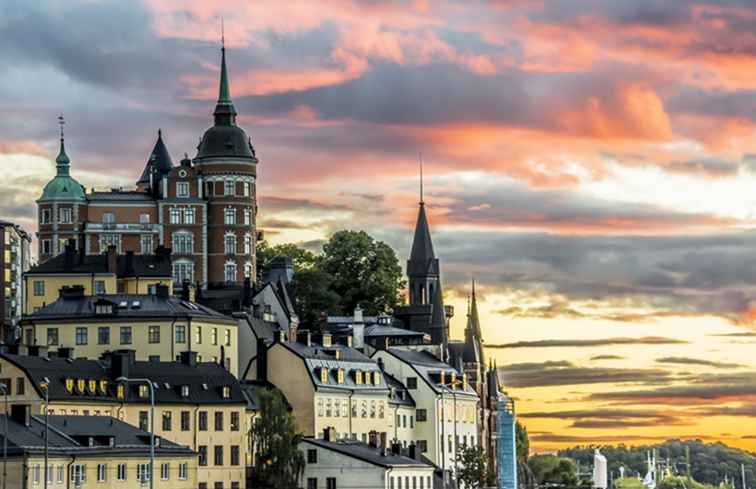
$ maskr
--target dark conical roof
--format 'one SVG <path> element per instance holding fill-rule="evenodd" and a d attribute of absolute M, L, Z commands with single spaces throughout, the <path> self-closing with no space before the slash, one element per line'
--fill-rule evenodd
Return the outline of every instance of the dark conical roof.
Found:
<path fill-rule="evenodd" d="M 150 173 L 154 171 L 154 182 L 159 181 L 163 176 L 168 174 L 173 168 L 173 163 L 166 146 L 162 138 L 162 131 L 158 129 L 158 137 L 153 149 L 147 161 L 143 172 L 140 178 L 137 182 L 137 185 L 144 184 L 150 185 Z"/>
<path fill-rule="evenodd" d="M 478 313 L 476 296 L 475 291 L 475 283 L 473 279 L 472 286 L 472 292 L 467 319 L 467 324 L 465 330 L 465 339 L 464 356 L 466 362 L 473 362 L 481 364 L 485 364 L 484 354 L 482 344 L 482 335 L 479 317 Z"/>
<path fill-rule="evenodd" d="M 421 201 L 414 236 L 413 243 L 407 269 L 408 275 L 425 274 L 438 275 L 438 262 L 435 256 L 428 223 L 423 202 Z"/>

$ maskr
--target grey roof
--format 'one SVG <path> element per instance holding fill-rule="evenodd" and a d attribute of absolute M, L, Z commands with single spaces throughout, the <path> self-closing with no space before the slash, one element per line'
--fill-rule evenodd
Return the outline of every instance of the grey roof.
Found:
<path fill-rule="evenodd" d="M 275 390 L 279 392 L 291 410 L 291 407 L 283 394 L 276 386 L 269 382 L 257 380 L 251 381 L 247 380 L 241 382 L 240 386 L 248 402 L 247 405 L 247 409 L 253 411 L 258 411 L 260 408 L 259 397 L 259 393 L 264 390 Z"/>
<path fill-rule="evenodd" d="M 40 321 L 103 318 L 111 320 L 115 319 L 172 318 L 201 318 L 225 322 L 229 324 L 238 324 L 235 320 L 205 306 L 173 297 L 162 297 L 157 295 L 105 294 L 107 295 L 89 296 L 63 297 L 58 299 L 54 302 L 25 317 L 23 321 L 29 322 Z M 97 314 L 95 307 L 97 303 L 109 303 L 113 305 L 112 314 Z"/>
<path fill-rule="evenodd" d="M 149 433 L 112 417 L 100 416 L 48 415 L 48 449 L 51 456 L 75 455 L 111 456 L 116 455 L 139 455 L 145 457 L 149 455 Z M 8 455 L 13 456 L 32 453 L 40 454 L 44 452 L 44 417 L 32 415 L 29 427 L 10 418 L 8 420 Z M 182 455 L 191 456 L 195 453 L 189 448 L 161 438 L 155 449 L 156 456 L 169 456 Z M 0 414 L 0 424 L 4 423 L 4 416 Z M 0 431 L 0 443 L 4 437 Z M 114 446 L 109 446 L 112 438 Z"/>
<path fill-rule="evenodd" d="M 140 178 L 137 182 L 137 185 L 142 184 L 150 184 L 150 173 L 153 173 L 153 184 L 157 185 L 161 178 L 169 173 L 173 168 L 173 163 L 169 153 L 162 139 L 162 131 L 158 129 L 158 137 Z"/>
<path fill-rule="evenodd" d="M 327 441 L 322 439 L 310 438 L 304 438 L 302 442 L 326 449 L 375 465 L 388 468 L 402 466 L 406 466 L 431 469 L 434 467 L 424 462 L 401 455 L 395 455 L 388 451 L 383 456 L 380 449 L 371 447 L 367 444 L 352 440 Z"/>
<path fill-rule="evenodd" d="M 34 266 L 25 274 L 30 275 L 38 274 L 43 275 L 61 273 L 92 273 L 103 274 L 108 273 L 108 258 L 106 254 L 92 255 L 87 255 L 74 251 L 67 257 L 65 251 L 40 264 Z M 170 257 L 161 255 L 134 255 L 118 255 L 117 260 L 117 273 L 118 278 L 133 277 L 171 277 L 172 273 Z"/>
<path fill-rule="evenodd" d="M 87 195 L 87 198 L 90 202 L 95 201 L 154 201 L 153 197 L 147 193 L 139 191 L 131 191 L 113 190 L 111 191 L 93 191 Z"/>
<path fill-rule="evenodd" d="M 385 378 L 382 372 L 380 384 L 364 383 L 358 384 L 355 379 L 355 374 L 357 370 L 364 372 L 380 372 L 376 361 L 365 355 L 358 350 L 344 345 L 335 343 L 329 348 L 312 342 L 309 347 L 305 343 L 289 341 L 280 344 L 303 359 L 316 389 L 324 389 L 374 391 L 384 391 L 388 389 Z M 322 383 L 319 373 L 321 368 L 328 369 L 328 383 Z M 340 384 L 337 381 L 337 369 L 344 369 L 344 382 Z M 335 357 L 338 350 L 339 360 Z"/>
<path fill-rule="evenodd" d="M 452 389 L 449 386 L 440 384 L 436 376 L 442 371 L 449 376 L 452 372 L 461 377 L 462 374 L 453 367 L 439 359 L 430 352 L 426 350 L 408 350 L 396 348 L 388 348 L 387 352 L 412 367 L 418 374 L 435 392 L 439 393 L 444 392 L 451 393 Z M 468 385 L 467 389 L 455 389 L 456 395 L 467 394 L 477 397 L 475 391 Z"/>
<path fill-rule="evenodd" d="M 392 404 L 410 406 L 416 406 L 415 401 L 411 394 L 404 384 L 394 377 L 384 372 L 387 384 L 391 390 L 391 393 L 389 397 L 389 403 Z"/>
<path fill-rule="evenodd" d="M 419 209 L 410 257 L 407 264 L 407 271 L 408 275 L 439 275 L 439 270 L 438 261 L 435 255 L 428 223 L 426 216 L 424 203 L 421 202 Z"/>
<path fill-rule="evenodd" d="M 235 377 L 219 364 L 211 362 L 202 362 L 192 366 L 177 362 L 162 362 L 132 361 L 129 366 L 128 376 L 134 378 L 149 378 L 155 385 L 155 401 L 159 404 L 246 404 L 246 400 Z M 117 376 L 108 357 L 100 360 L 72 359 L 24 355 L 0 354 L 0 357 L 15 365 L 27 374 L 38 393 L 44 395 L 38 387 L 45 378 L 49 379 L 49 399 L 58 401 L 74 399 L 84 402 L 113 402 L 117 400 L 115 380 Z M 82 393 L 75 385 L 73 392 L 67 391 L 66 379 L 94 380 L 98 382 L 97 388 L 94 392 L 90 391 L 88 384 Z M 137 395 L 138 386 L 130 383 L 128 391 L 128 401 L 134 403 L 149 403 L 149 398 L 141 398 Z M 225 386 L 231 387 L 229 399 L 223 399 L 222 390 Z M 181 386 L 190 386 L 187 398 L 181 396 Z M 100 390 L 99 381 L 106 382 L 104 392 Z"/>
<path fill-rule="evenodd" d="M 392 326 L 388 326 L 379 324 L 375 324 L 366 327 L 364 333 L 366 338 L 371 337 L 371 338 L 384 337 L 423 337 L 425 333 Z"/>

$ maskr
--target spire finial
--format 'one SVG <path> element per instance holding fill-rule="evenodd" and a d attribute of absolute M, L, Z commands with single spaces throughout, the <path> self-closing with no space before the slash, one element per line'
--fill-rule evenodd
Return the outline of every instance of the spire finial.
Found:
<path fill-rule="evenodd" d="M 419 159 L 420 181 L 420 205 L 424 205 L 423 184 L 423 165 L 422 152 L 420 152 L 419 155 Z"/>
<path fill-rule="evenodd" d="M 221 37 L 222 49 L 225 49 L 225 44 L 224 25 L 224 19 L 222 15 L 221 17 Z"/>
<path fill-rule="evenodd" d="M 58 124 L 60 127 L 60 144 L 59 153 L 56 160 L 57 175 L 61 176 L 65 176 L 69 175 L 69 170 L 70 160 L 65 152 L 64 141 L 64 130 L 65 120 L 62 114 L 58 116 Z"/>
<path fill-rule="evenodd" d="M 62 114 L 58 116 L 58 124 L 60 127 L 60 138 L 62 142 L 64 139 L 64 130 L 65 120 Z"/>
<path fill-rule="evenodd" d="M 158 138 L 161 138 L 162 136 L 162 130 L 160 127 L 158 130 Z"/>

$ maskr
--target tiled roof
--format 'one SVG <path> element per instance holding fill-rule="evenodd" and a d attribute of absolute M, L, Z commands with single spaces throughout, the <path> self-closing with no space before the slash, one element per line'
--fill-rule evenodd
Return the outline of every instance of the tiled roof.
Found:
<path fill-rule="evenodd" d="M 388 468 L 402 466 L 406 466 L 432 469 L 433 467 L 419 460 L 417 460 L 401 455 L 395 455 L 388 451 L 382 456 L 381 450 L 360 442 L 352 440 L 327 441 L 322 439 L 308 438 L 303 438 L 303 443 L 309 444 L 336 452 L 346 456 L 350 457 L 379 466 Z"/>

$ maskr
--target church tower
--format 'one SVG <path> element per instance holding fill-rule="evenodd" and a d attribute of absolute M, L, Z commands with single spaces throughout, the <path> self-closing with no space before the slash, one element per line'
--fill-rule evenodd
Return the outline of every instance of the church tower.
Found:
<path fill-rule="evenodd" d="M 197 148 L 197 154 L 193 161 L 198 174 L 199 185 L 207 203 L 206 227 L 202 239 L 207 245 L 207 278 L 209 283 L 242 283 L 247 276 L 252 279 L 256 276 L 255 263 L 256 221 L 256 170 L 258 161 L 250 139 L 242 128 L 236 124 L 237 113 L 231 99 L 226 61 L 225 44 L 221 50 L 221 64 L 219 94 L 214 113 L 214 125 L 205 132 Z"/>

